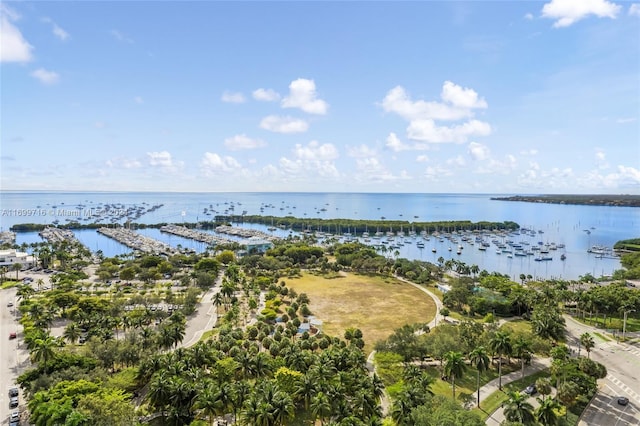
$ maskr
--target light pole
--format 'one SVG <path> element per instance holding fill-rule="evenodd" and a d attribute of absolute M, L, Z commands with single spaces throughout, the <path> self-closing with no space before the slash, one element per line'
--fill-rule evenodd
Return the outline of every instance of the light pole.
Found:
<path fill-rule="evenodd" d="M 631 312 L 635 312 L 635 309 L 632 309 L 624 311 L 623 320 L 623 329 L 622 340 L 624 343 L 626 336 L 626 330 L 627 314 Z"/>

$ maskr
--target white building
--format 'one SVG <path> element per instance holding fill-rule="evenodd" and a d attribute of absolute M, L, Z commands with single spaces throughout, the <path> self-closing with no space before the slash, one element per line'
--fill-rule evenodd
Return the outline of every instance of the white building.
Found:
<path fill-rule="evenodd" d="M 13 265 L 18 264 L 22 265 L 22 269 L 29 268 L 35 266 L 35 257 L 25 252 L 19 252 L 14 249 L 9 249 L 5 250 L 0 250 L 0 267 L 7 267 L 9 270 L 13 270 Z"/>

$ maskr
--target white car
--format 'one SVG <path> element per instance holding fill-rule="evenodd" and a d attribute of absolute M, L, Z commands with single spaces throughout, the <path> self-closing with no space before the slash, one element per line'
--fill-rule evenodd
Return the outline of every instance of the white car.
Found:
<path fill-rule="evenodd" d="M 13 307 L 14 303 L 13 305 L 13 302 L 8 302 L 7 305 L 7 307 Z"/>

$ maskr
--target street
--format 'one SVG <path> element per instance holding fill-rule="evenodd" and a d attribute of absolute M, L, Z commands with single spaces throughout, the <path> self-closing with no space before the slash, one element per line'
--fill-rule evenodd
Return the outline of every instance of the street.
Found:
<path fill-rule="evenodd" d="M 565 314 L 567 334 L 567 342 L 571 349 L 577 350 L 580 335 L 589 332 L 593 337 L 596 344 L 590 355 L 592 359 L 601 363 L 606 366 L 608 373 L 607 377 L 599 382 L 600 388 L 598 393 L 584 413 L 581 419 L 580 426 L 614 426 L 635 426 L 640 424 L 640 348 L 635 346 L 610 340 L 604 340 L 593 333 L 602 331 L 578 322 Z M 628 405 L 624 406 L 618 404 L 616 399 L 622 395 L 629 399 Z M 584 348 L 581 355 L 585 355 Z"/>
<path fill-rule="evenodd" d="M 0 338 L 5 339 L 5 344 L 1 345 L 0 356 L 0 424 L 8 424 L 9 413 L 17 409 L 9 409 L 9 399 L 8 390 L 12 387 L 16 386 L 15 381 L 18 376 L 24 371 L 24 363 L 21 365 L 17 364 L 20 351 L 20 360 L 24 362 L 26 351 L 18 348 L 22 340 L 22 328 L 16 320 L 17 305 L 16 294 L 16 289 L 13 288 L 0 291 L 0 316 L 1 320 L 0 325 Z M 17 338 L 13 339 L 9 339 L 10 332 L 17 332 Z M 20 409 L 24 403 L 24 399 L 21 391 L 20 396 Z M 12 307 L 7 306 L 10 302 L 14 304 Z"/>

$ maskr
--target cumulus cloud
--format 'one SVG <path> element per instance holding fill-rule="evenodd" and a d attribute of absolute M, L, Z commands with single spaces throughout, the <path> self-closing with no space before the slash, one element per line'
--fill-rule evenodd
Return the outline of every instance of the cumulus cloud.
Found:
<path fill-rule="evenodd" d="M 51 24 L 53 34 L 59 39 L 63 41 L 69 40 L 70 36 L 63 28 L 62 28 L 54 22 L 51 18 L 46 17 L 41 19 L 43 20 L 42 21 L 46 23 Z"/>
<path fill-rule="evenodd" d="M 315 82 L 312 80 L 300 78 L 299 79 L 292 81 L 289 86 L 289 95 L 282 100 L 282 107 L 287 108 L 298 108 L 308 113 L 323 115 L 327 112 L 329 105 L 323 100 L 317 98 Z"/>
<path fill-rule="evenodd" d="M 537 155 L 538 152 L 537 149 L 528 149 L 530 150 L 526 150 L 520 151 L 520 155 L 527 156 L 533 156 Z"/>
<path fill-rule="evenodd" d="M 416 162 L 427 162 L 429 161 L 429 157 L 426 155 L 418 155 L 416 158 Z"/>
<path fill-rule="evenodd" d="M 26 41 L 21 32 L 13 23 L 21 17 L 4 3 L 0 5 L 0 62 L 30 62 L 33 58 L 32 52 L 33 46 Z"/>
<path fill-rule="evenodd" d="M 37 79 L 42 83 L 47 85 L 51 85 L 55 84 L 59 82 L 59 75 L 55 72 L 46 70 L 43 68 L 39 68 L 31 73 L 31 76 Z"/>
<path fill-rule="evenodd" d="M 393 133 L 390 133 L 386 140 L 385 146 L 395 152 L 397 152 L 411 149 L 410 146 L 404 143 L 398 138 L 396 134 L 392 132 Z"/>
<path fill-rule="evenodd" d="M 266 89 L 260 88 L 253 91 L 252 95 L 255 100 L 271 102 L 276 101 L 280 99 L 280 94 L 275 91 L 271 89 Z"/>
<path fill-rule="evenodd" d="M 311 141 L 306 147 L 300 144 L 296 144 L 294 148 L 294 154 L 296 158 L 306 161 L 330 161 L 338 158 L 338 149 L 331 143 L 321 144 L 317 141 Z"/>
<path fill-rule="evenodd" d="M 201 162 L 201 169 L 206 176 L 212 176 L 224 173 L 237 172 L 241 170 L 241 165 L 237 160 L 230 156 L 221 156 L 217 153 L 205 152 L 204 156 Z"/>
<path fill-rule="evenodd" d="M 542 17 L 556 20 L 553 25 L 556 28 L 567 27 L 581 20 L 590 15 L 594 15 L 598 17 L 615 19 L 620 11 L 622 7 L 606 0 L 552 0 L 543 6 L 542 13 Z"/>
<path fill-rule="evenodd" d="M 225 139 L 224 143 L 227 148 L 231 150 L 237 150 L 254 149 L 266 146 L 265 142 L 259 139 L 254 139 L 249 137 L 245 134 L 240 134 L 229 138 Z"/>
<path fill-rule="evenodd" d="M 482 144 L 475 142 L 471 142 L 468 147 L 468 151 L 473 160 L 480 161 L 488 159 L 490 155 L 490 151 L 488 147 Z"/>
<path fill-rule="evenodd" d="M 609 168 L 609 164 L 607 161 L 605 152 L 601 150 L 596 150 L 595 155 L 595 161 L 598 168 L 598 169 L 602 170 L 607 169 Z"/>
<path fill-rule="evenodd" d="M 306 121 L 288 116 L 281 116 L 271 115 L 261 119 L 260 127 L 266 130 L 279 133 L 300 133 L 308 131 L 308 124 Z"/>
<path fill-rule="evenodd" d="M 412 100 L 403 87 L 397 86 L 389 91 L 381 103 L 382 108 L 386 111 L 395 113 L 410 122 L 407 128 L 407 135 L 409 139 L 430 143 L 463 143 L 471 136 L 485 136 L 491 133 L 491 128 L 489 124 L 472 118 L 475 110 L 488 108 L 487 102 L 473 89 L 461 87 L 450 81 L 445 81 L 440 95 L 441 101 Z M 402 145 L 393 140 L 387 140 L 387 146 L 395 150 L 410 149 L 425 149 L 426 146 L 412 146 Z M 463 119 L 469 120 L 461 124 L 449 126 L 436 125 L 436 121 L 458 121 Z"/>
<path fill-rule="evenodd" d="M 529 13 L 526 13 L 524 16 L 525 19 L 528 20 L 533 20 L 534 18 L 533 14 Z"/>
<path fill-rule="evenodd" d="M 232 103 L 243 103 L 245 102 L 245 98 L 243 94 L 239 92 L 234 92 L 226 91 L 222 94 L 221 99 L 223 102 Z"/>
<path fill-rule="evenodd" d="M 630 5 L 628 11 L 628 15 L 633 16 L 640 17 L 640 3 L 634 3 Z"/>
<path fill-rule="evenodd" d="M 437 126 L 433 120 L 427 119 L 423 120 L 415 120 L 410 123 L 407 129 L 408 138 L 431 143 L 464 143 L 471 136 L 488 136 L 491 132 L 491 128 L 488 123 L 477 120 L 471 120 L 462 124 L 449 127 L 445 126 Z"/>
<path fill-rule="evenodd" d="M 148 164 L 153 167 L 161 169 L 167 172 L 174 172 L 183 167 L 183 162 L 178 162 L 173 160 L 172 155 L 167 151 L 159 151 L 157 152 L 147 152 L 147 156 Z"/>

